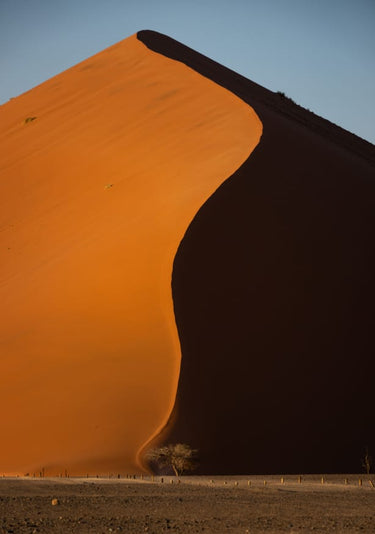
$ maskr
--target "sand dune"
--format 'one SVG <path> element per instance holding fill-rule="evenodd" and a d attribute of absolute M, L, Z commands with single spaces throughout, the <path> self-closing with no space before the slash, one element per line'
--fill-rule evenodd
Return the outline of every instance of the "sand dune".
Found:
<path fill-rule="evenodd" d="M 0 245 L 1 249 L 0 394 L 1 417 L 0 472 L 19 473 L 38 471 L 54 474 L 68 470 L 71 474 L 139 470 L 136 455 L 141 446 L 164 426 L 175 400 L 180 362 L 180 347 L 174 319 L 171 286 L 172 263 L 185 230 L 202 204 L 247 158 L 261 137 L 262 125 L 252 108 L 227 90 L 183 64 L 147 49 L 134 35 L 0 107 Z"/>
<path fill-rule="evenodd" d="M 200 451 L 200 472 L 205 474 L 359 472 L 366 445 L 374 458 L 375 450 L 374 398 L 375 264 L 375 150 L 371 144 L 304 109 L 289 100 L 250 81 L 166 36 L 145 31 L 138 36 L 151 49 L 183 62 L 239 96 L 255 109 L 263 125 L 263 138 L 246 162 L 203 205 L 189 227 L 176 255 L 173 273 L 173 298 L 182 351 L 182 361 L 175 414 L 163 436 L 164 441 L 187 441 Z"/>
<path fill-rule="evenodd" d="M 121 472 L 142 469 L 137 455 L 148 441 L 186 441 L 199 450 L 201 474 L 358 472 L 365 447 L 375 451 L 374 394 L 375 208 L 375 151 L 372 145 L 173 40 L 156 32 L 142 31 L 0 107 L 1 186 L 0 234 L 1 266 L 0 397 L 2 429 L 0 472 L 17 473 L 39 471 L 54 474 L 68 469 L 71 474 Z"/>

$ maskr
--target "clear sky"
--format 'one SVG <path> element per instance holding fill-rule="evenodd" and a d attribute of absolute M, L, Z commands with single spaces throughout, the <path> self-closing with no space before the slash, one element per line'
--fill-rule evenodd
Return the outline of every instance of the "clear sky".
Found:
<path fill-rule="evenodd" d="M 284 92 L 298 103 L 320 115 L 375 144 L 375 0 L 0 0 L 0 104 L 20 94 L 67 68 L 142 29 L 152 29 L 167 34 L 271 90 Z"/>

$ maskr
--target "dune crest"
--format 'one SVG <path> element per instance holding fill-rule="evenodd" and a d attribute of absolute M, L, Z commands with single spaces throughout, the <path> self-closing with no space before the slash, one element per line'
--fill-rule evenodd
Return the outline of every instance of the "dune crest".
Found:
<path fill-rule="evenodd" d="M 174 319 L 171 286 L 172 265 L 177 248 L 192 218 L 209 196 L 244 162 L 261 138 L 262 125 L 252 108 L 233 94 L 184 65 L 149 50 L 134 35 L 66 71 L 0 107 L 1 172 L 0 189 L 1 266 L 0 395 L 2 434 L 0 445 L 0 473 L 19 474 L 45 469 L 45 474 L 57 474 L 67 469 L 71 474 L 139 471 L 136 456 L 141 446 L 165 424 L 174 404 L 180 363 L 180 347 Z"/>

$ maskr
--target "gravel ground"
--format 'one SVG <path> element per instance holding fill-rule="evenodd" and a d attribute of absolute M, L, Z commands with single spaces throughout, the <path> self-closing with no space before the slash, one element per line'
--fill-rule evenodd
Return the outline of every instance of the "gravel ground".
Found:
<path fill-rule="evenodd" d="M 348 477 L 348 484 L 344 484 L 344 474 L 339 477 L 326 476 L 322 485 L 320 477 L 304 477 L 299 484 L 297 477 L 285 477 L 283 485 L 279 477 L 252 477 L 250 486 L 247 481 L 249 477 L 184 477 L 180 483 L 171 477 L 165 477 L 162 484 L 159 477 L 154 481 L 119 479 L 0 479 L 0 533 L 116 533 L 120 532 L 151 533 L 171 532 L 186 533 L 299 533 L 303 532 L 332 533 L 375 532 L 375 490 L 365 477 L 362 486 L 358 486 L 358 477 Z M 52 499 L 57 499 L 58 503 L 53 506 Z"/>

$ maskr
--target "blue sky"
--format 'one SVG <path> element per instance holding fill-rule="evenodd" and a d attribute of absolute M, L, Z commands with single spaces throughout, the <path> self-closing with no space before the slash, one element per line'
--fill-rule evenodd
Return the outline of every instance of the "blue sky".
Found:
<path fill-rule="evenodd" d="M 284 92 L 298 103 L 367 140 L 375 144 L 375 0 L 74 0 L 0 0 L 0 104 L 20 94 L 80 61 L 142 29 L 153 29 L 169 35 L 271 90 Z"/>

